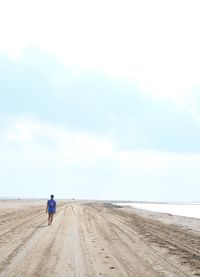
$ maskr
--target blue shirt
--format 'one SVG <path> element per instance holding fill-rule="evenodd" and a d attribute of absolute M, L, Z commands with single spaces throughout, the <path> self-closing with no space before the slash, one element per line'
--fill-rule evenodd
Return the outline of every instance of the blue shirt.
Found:
<path fill-rule="evenodd" d="M 49 199 L 47 203 L 48 207 L 48 212 L 50 213 L 54 213 L 56 210 L 56 201 L 52 199 L 50 199 L 50 201 Z"/>

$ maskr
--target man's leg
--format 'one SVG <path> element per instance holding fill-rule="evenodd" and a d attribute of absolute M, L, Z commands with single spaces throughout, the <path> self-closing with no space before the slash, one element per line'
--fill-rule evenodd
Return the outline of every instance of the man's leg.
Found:
<path fill-rule="evenodd" d="M 51 215 L 52 214 L 48 213 L 48 225 L 52 224 L 51 223 Z"/>
<path fill-rule="evenodd" d="M 53 216 L 54 214 L 52 212 L 51 219 L 51 224 L 53 221 Z"/>
<path fill-rule="evenodd" d="M 49 220 L 49 225 L 51 225 L 53 220 L 53 214 L 51 212 Z"/>

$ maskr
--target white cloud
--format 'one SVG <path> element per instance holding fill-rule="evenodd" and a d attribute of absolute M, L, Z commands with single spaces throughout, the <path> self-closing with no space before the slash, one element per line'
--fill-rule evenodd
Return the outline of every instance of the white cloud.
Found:
<path fill-rule="evenodd" d="M 1 39 L 0 50 L 14 57 L 20 57 L 22 50 L 31 45 L 41 48 L 50 53 L 67 65 L 76 65 L 83 69 L 93 69 L 102 71 L 114 77 L 131 78 L 146 90 L 158 98 L 163 97 L 180 101 L 190 90 L 195 84 L 199 84 L 200 40 L 198 35 L 200 22 L 199 11 L 200 5 L 199 1 L 174 0 L 165 2 L 156 0 L 152 1 L 96 1 L 50 1 L 29 1 L 21 0 L 17 1 L 10 0 L 0 2 L 0 31 Z"/>
<path fill-rule="evenodd" d="M 0 132 L 3 143 L 13 144 L 21 147 L 22 155 L 23 151 L 30 154 L 30 159 L 35 156 L 36 152 L 38 155 L 37 160 L 41 157 L 50 156 L 50 154 L 54 155 L 67 164 L 71 163 L 72 164 L 83 165 L 87 163 L 91 165 L 95 163 L 97 159 L 104 159 L 109 158 L 112 154 L 115 142 L 112 139 L 105 137 L 91 135 L 83 132 L 77 132 L 70 130 L 61 128 L 61 127 L 42 121 L 30 116 L 23 117 L 11 117 L 8 121 L 8 126 Z"/>
<path fill-rule="evenodd" d="M 153 151 L 145 150 L 141 150 L 139 151 L 121 151 L 118 155 L 118 160 L 121 166 L 129 170 L 140 169 L 138 170 L 148 171 L 148 172 L 153 170 L 154 172 L 164 170 L 167 166 L 169 162 L 169 154 L 162 152 Z"/>
<path fill-rule="evenodd" d="M 33 196 L 42 197 L 49 193 L 50 190 L 54 190 L 59 197 L 73 197 L 98 198 L 110 199 L 113 198 L 124 199 L 153 200 L 176 200 L 178 199 L 193 200 L 198 191 L 199 176 L 200 154 L 184 153 L 170 153 L 146 150 L 136 151 L 127 151 L 118 148 L 117 142 L 111 138 L 100 136 L 95 136 L 89 133 L 81 133 L 76 131 L 63 128 L 29 116 L 22 117 L 12 117 L 6 121 L 0 132 L 0 169 L 1 195 L 24 196 Z"/>

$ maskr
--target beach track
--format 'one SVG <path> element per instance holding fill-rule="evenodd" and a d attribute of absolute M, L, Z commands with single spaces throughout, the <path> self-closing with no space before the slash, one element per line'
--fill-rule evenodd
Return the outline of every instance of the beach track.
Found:
<path fill-rule="evenodd" d="M 189 230 L 184 229 L 175 225 L 171 225 L 139 215 L 136 211 L 128 212 L 121 208 L 107 203 L 99 203 L 74 202 L 70 203 L 64 203 L 59 206 L 55 217 L 52 226 L 47 226 L 47 217 L 44 206 L 40 205 L 17 211 L 8 212 L 1 215 L 0 228 L 0 277 L 33 276 L 39 276 L 43 277 L 56 276 L 70 277 L 79 276 L 93 277 L 98 276 L 119 277 L 133 276 L 137 277 L 176 276 L 200 276 L 200 237 L 199 233 Z"/>

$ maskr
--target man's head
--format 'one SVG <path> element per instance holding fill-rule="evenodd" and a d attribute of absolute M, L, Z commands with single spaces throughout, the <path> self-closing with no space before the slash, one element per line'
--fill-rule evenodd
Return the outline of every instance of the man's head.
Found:
<path fill-rule="evenodd" d="M 49 196 L 51 197 L 52 200 L 54 197 L 54 195 Z"/>

